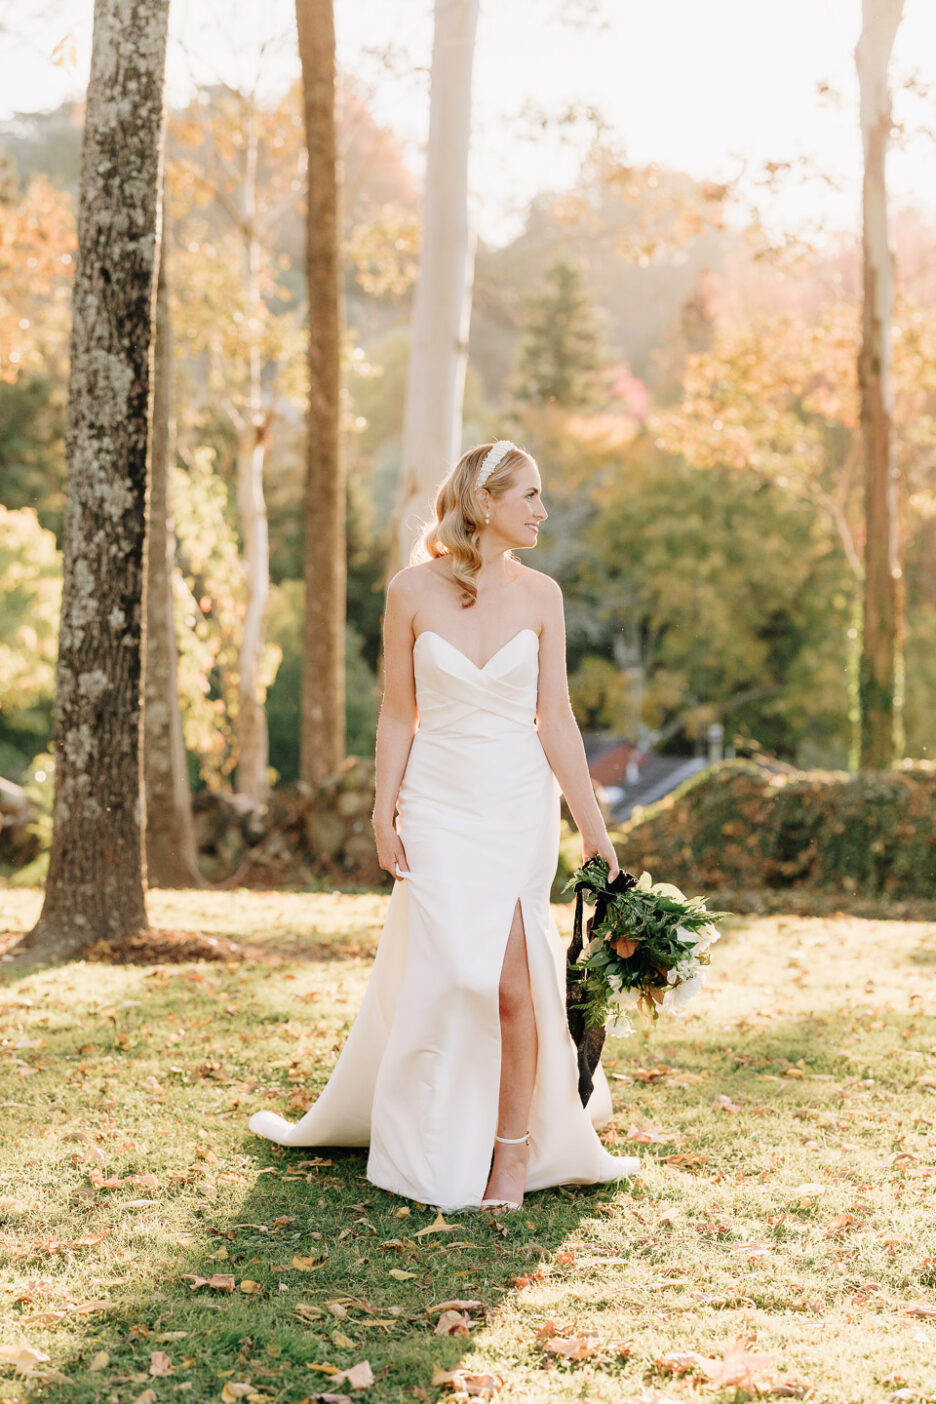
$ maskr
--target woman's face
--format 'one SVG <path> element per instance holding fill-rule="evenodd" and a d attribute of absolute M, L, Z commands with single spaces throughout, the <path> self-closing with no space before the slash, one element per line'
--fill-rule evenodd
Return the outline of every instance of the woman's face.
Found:
<path fill-rule="evenodd" d="M 488 496 L 491 521 L 484 529 L 502 538 L 508 549 L 536 546 L 539 525 L 548 515 L 542 503 L 540 474 L 534 462 L 526 461 L 514 473 L 510 486 L 499 497 Z"/>

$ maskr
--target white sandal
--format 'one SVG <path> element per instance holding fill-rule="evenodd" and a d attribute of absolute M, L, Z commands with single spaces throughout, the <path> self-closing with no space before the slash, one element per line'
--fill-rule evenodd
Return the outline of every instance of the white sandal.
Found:
<path fill-rule="evenodd" d="M 522 1202 L 516 1202 L 504 1199 L 489 1199 L 480 1201 L 479 1209 L 492 1208 L 501 1208 L 507 1210 L 519 1210 L 522 1206 Z M 524 1135 L 518 1138 L 507 1138 L 495 1134 L 495 1141 L 508 1144 L 520 1144 L 529 1142 L 530 1132 L 528 1131 Z"/>

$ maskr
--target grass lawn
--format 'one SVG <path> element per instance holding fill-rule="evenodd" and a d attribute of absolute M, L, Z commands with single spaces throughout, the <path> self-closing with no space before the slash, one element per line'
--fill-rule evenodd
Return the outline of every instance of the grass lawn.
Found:
<path fill-rule="evenodd" d="M 363 1151 L 280 1149 L 247 1133 L 248 1114 L 267 1106 L 296 1118 L 323 1086 L 362 997 L 386 896 L 237 892 L 151 894 L 153 924 L 232 936 L 267 951 L 244 963 L 159 967 L 80 964 L 0 985 L 3 1135 L 0 1141 L 0 1400 L 125 1401 L 310 1401 L 323 1394 L 375 1402 L 448 1399 L 489 1382 L 497 1399 L 518 1401 L 739 1400 L 752 1394 L 880 1404 L 936 1398 L 936 925 L 834 917 L 747 916 L 727 922 L 707 989 L 687 1015 L 608 1046 L 605 1059 L 617 1112 L 601 1136 L 620 1153 L 640 1153 L 644 1169 L 631 1187 L 578 1187 L 534 1193 L 513 1216 L 456 1215 L 439 1224 L 434 1212 L 370 1186 Z M 0 930 L 23 930 L 38 914 L 38 892 L 0 890 Z M 434 1384 L 435 1371 L 466 1373 Z"/>

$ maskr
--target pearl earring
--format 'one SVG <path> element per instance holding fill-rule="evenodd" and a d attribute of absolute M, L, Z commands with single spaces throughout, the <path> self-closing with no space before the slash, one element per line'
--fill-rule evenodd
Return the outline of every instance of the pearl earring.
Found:
<path fill-rule="evenodd" d="M 490 522 L 490 515 L 489 513 L 485 513 L 485 515 L 484 519 L 486 524 Z"/>

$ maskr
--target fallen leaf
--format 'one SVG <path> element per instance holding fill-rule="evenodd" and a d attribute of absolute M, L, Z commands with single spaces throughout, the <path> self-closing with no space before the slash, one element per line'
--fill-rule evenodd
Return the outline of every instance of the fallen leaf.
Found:
<path fill-rule="evenodd" d="M 569 1338 L 556 1336 L 546 1340 L 544 1348 L 547 1354 L 572 1359 L 585 1359 L 597 1349 L 599 1342 L 599 1337 L 592 1333 L 583 1333 L 574 1337 Z"/>
<path fill-rule="evenodd" d="M 310 1271 L 315 1270 L 323 1266 L 327 1260 L 328 1254 L 326 1253 L 320 1258 L 316 1255 L 305 1257 L 298 1255 L 294 1255 L 292 1262 L 292 1266 L 296 1269 L 302 1271 Z"/>
<path fill-rule="evenodd" d="M 148 1388 L 141 1393 L 133 1402 L 133 1404 L 156 1404 L 157 1397 L 154 1391 Z"/>
<path fill-rule="evenodd" d="M 455 1231 L 460 1226 L 446 1223 L 441 1212 L 439 1212 L 432 1224 L 424 1227 L 416 1232 L 414 1236 L 417 1239 L 423 1236 L 431 1233 L 440 1232 Z"/>
<path fill-rule="evenodd" d="M 37 1364 L 49 1360 L 49 1356 L 40 1350 L 23 1345 L 0 1345 L 0 1362 L 12 1364 L 17 1371 L 25 1371 L 32 1370 Z"/>
<path fill-rule="evenodd" d="M 906 1314 L 916 1317 L 927 1318 L 931 1318 L 936 1317 L 936 1306 L 925 1304 L 917 1304 L 907 1309 Z"/>
<path fill-rule="evenodd" d="M 223 1404 L 233 1404 L 238 1399 L 251 1393 L 255 1388 L 253 1384 L 249 1382 L 242 1382 L 226 1381 L 221 1393 L 221 1397 Z"/>
<path fill-rule="evenodd" d="M 740 1105 L 732 1102 L 730 1098 L 724 1094 L 720 1094 L 715 1100 L 713 1104 L 714 1108 L 720 1110 L 733 1114 L 738 1113 L 741 1109 Z"/>
<path fill-rule="evenodd" d="M 93 1357 L 88 1368 L 94 1372 L 104 1369 L 109 1363 L 110 1358 L 108 1352 L 104 1351 L 99 1351 Z"/>
<path fill-rule="evenodd" d="M 331 1338 L 333 1344 L 341 1349 L 353 1349 L 356 1343 L 348 1337 L 349 1336 L 337 1330 L 332 1333 Z"/>
<path fill-rule="evenodd" d="M 364 1360 L 344 1371 L 340 1371 L 332 1377 L 335 1384 L 346 1383 L 356 1390 L 367 1388 L 374 1383 L 375 1378 L 368 1360 Z"/>
<path fill-rule="evenodd" d="M 767 1243 L 755 1241 L 751 1241 L 736 1246 L 729 1250 L 729 1255 L 745 1255 L 751 1258 L 763 1256 L 773 1251 L 773 1245 Z"/>
<path fill-rule="evenodd" d="M 457 1393 L 490 1400 L 496 1392 L 503 1388 L 503 1377 L 488 1373 L 474 1373 L 459 1369 L 448 1371 L 437 1367 L 430 1382 L 434 1386 L 450 1383 Z"/>
<path fill-rule="evenodd" d="M 735 1386 L 755 1392 L 758 1387 L 756 1375 L 772 1363 L 772 1357 L 753 1353 L 749 1351 L 745 1342 L 740 1337 L 735 1343 L 724 1350 L 720 1361 L 709 1361 L 700 1356 L 701 1367 L 706 1374 L 713 1388 L 721 1389 Z"/>
<path fill-rule="evenodd" d="M 469 1311 L 481 1309 L 482 1305 L 480 1301 L 469 1299 L 455 1299 L 436 1304 L 425 1309 L 425 1315 L 431 1315 L 437 1312 L 456 1311 Z"/>
<path fill-rule="evenodd" d="M 667 1131 L 660 1127 L 650 1126 L 642 1128 L 632 1124 L 627 1133 L 627 1140 L 643 1144 L 663 1144 L 680 1140 L 682 1134 L 678 1131 Z"/>
<path fill-rule="evenodd" d="M 472 1323 L 467 1312 L 461 1312 L 454 1310 L 449 1310 L 442 1313 L 434 1329 L 436 1334 L 445 1334 L 457 1336 L 469 1336 Z"/>
<path fill-rule="evenodd" d="M 389 1275 L 400 1281 L 408 1280 L 416 1277 L 417 1274 L 397 1268 L 391 1268 L 389 1271 Z"/>
<path fill-rule="evenodd" d="M 195 1274 L 184 1274 L 182 1280 L 191 1280 L 191 1286 L 192 1290 L 207 1284 L 211 1289 L 226 1292 L 233 1292 L 235 1285 L 235 1279 L 234 1275 L 214 1274 L 209 1278 L 202 1277 Z"/>
<path fill-rule="evenodd" d="M 153 1377 L 171 1375 L 175 1373 L 175 1370 L 171 1363 L 170 1357 L 164 1352 L 156 1351 L 151 1353 L 149 1373 Z"/>
<path fill-rule="evenodd" d="M 247 1295 L 255 1294 L 262 1291 L 262 1287 L 260 1283 L 256 1281 L 248 1279 L 243 1279 L 239 1285 L 240 1292 Z"/>

